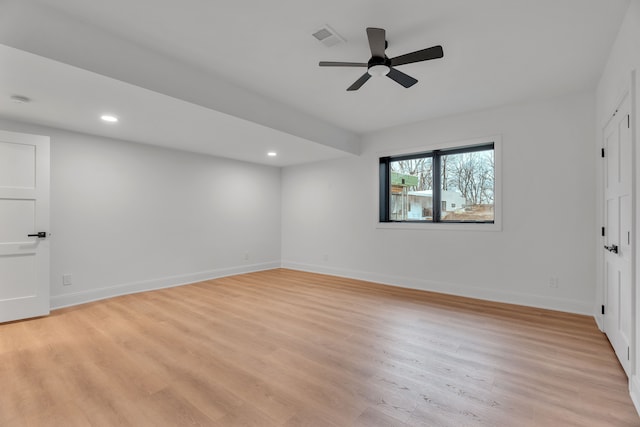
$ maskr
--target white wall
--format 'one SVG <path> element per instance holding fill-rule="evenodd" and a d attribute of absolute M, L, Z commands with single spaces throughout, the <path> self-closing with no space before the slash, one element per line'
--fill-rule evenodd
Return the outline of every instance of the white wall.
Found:
<path fill-rule="evenodd" d="M 595 106 L 593 94 L 578 94 L 542 102 L 511 106 L 418 123 L 364 136 L 363 156 L 284 168 L 282 178 L 282 250 L 283 266 L 365 279 L 397 285 L 582 313 L 592 314 L 595 291 L 593 248 L 596 244 L 594 146 L 593 126 Z M 503 150 L 503 230 L 498 232 L 443 230 L 397 230 L 376 228 L 377 198 L 377 164 L 379 152 L 476 138 L 502 134 Z M 559 288 L 550 288 L 550 277 L 558 277 Z"/>
<path fill-rule="evenodd" d="M 51 139 L 51 282 L 52 308 L 130 292 L 196 281 L 219 276 L 280 266 L 280 169 L 41 127 L 0 120 L 0 128 L 11 131 L 49 135 Z M 73 285 L 62 286 L 62 274 L 73 274 Z"/>
<path fill-rule="evenodd" d="M 634 138 L 636 173 L 635 199 L 636 205 L 636 257 L 635 268 L 636 272 L 634 313 L 636 334 L 631 350 L 634 355 L 635 362 L 632 367 L 633 373 L 630 384 L 632 398 L 637 409 L 640 410 L 640 380 L 637 374 L 640 366 L 640 315 L 640 260 L 640 234 L 638 230 L 640 223 L 640 210 L 637 205 L 640 200 L 640 174 L 637 169 L 640 164 L 640 153 L 637 128 L 640 123 L 640 111 L 636 102 L 640 97 L 640 86 L 637 82 L 640 71 L 640 0 L 631 0 L 629 7 L 605 68 L 597 89 L 597 98 L 596 143 L 599 148 L 602 144 L 602 135 L 604 126 L 613 112 L 624 93 L 630 90 L 635 101 L 635 111 L 633 111 L 635 133 Z M 598 264 L 597 305 L 603 304 L 604 297 L 602 277 L 602 253 L 601 244 L 595 248 Z M 597 162 L 597 173 L 598 194 L 602 193 L 602 171 L 600 162 Z M 597 210 L 599 223 L 602 223 L 602 202 L 598 199 Z M 632 87 L 631 78 L 633 72 L 636 77 L 635 89 Z M 597 320 L 602 324 L 601 315 Z"/>

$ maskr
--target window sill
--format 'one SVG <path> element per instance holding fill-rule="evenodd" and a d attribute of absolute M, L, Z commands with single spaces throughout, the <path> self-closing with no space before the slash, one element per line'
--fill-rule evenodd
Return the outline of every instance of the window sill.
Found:
<path fill-rule="evenodd" d="M 471 231 L 499 232 L 503 230 L 500 223 L 496 223 L 433 223 L 411 222 L 376 222 L 376 228 L 379 229 L 415 230 L 440 230 Z"/>

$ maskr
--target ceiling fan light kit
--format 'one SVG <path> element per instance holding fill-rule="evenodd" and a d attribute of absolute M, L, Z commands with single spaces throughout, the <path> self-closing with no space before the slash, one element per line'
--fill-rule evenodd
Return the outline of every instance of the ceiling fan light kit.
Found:
<path fill-rule="evenodd" d="M 379 65 L 374 65 L 368 68 L 367 72 L 372 76 L 377 77 L 387 76 L 390 71 L 390 67 L 386 65 L 381 64 Z"/>
<path fill-rule="evenodd" d="M 392 58 L 387 57 L 385 51 L 387 47 L 386 34 L 385 30 L 380 28 L 367 28 L 366 30 L 372 56 L 367 63 L 320 61 L 319 66 L 323 67 L 327 66 L 342 67 L 367 67 L 367 72 L 363 75 L 346 90 L 351 91 L 357 90 L 372 76 L 383 76 L 385 75 L 404 87 L 409 88 L 419 81 L 393 67 L 407 64 L 441 58 L 444 56 L 442 46 L 438 45 Z"/>

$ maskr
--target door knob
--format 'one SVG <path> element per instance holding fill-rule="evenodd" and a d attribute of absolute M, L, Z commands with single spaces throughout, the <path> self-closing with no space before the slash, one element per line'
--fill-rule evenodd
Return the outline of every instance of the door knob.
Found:
<path fill-rule="evenodd" d="M 31 237 L 46 238 L 46 232 L 39 232 L 36 234 L 29 234 L 26 236 Z"/>
<path fill-rule="evenodd" d="M 618 246 L 613 244 L 610 246 L 606 246 L 605 244 L 604 248 L 613 253 L 616 254 L 618 253 Z"/>

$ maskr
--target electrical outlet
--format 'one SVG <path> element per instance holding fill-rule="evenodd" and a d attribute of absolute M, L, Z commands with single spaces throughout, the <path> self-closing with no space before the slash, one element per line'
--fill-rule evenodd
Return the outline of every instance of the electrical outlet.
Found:
<path fill-rule="evenodd" d="M 328 258 L 328 254 L 324 254 L 323 257 L 324 262 L 328 262 L 329 256 Z"/>
<path fill-rule="evenodd" d="M 70 274 L 64 274 L 62 278 L 63 280 L 63 286 L 67 286 L 72 285 L 72 275 Z"/>
<path fill-rule="evenodd" d="M 249 254 L 250 253 L 246 252 L 244 254 L 244 259 L 245 261 L 249 260 Z"/>
<path fill-rule="evenodd" d="M 553 276 L 549 278 L 549 287 L 554 288 L 559 288 L 558 277 Z"/>

